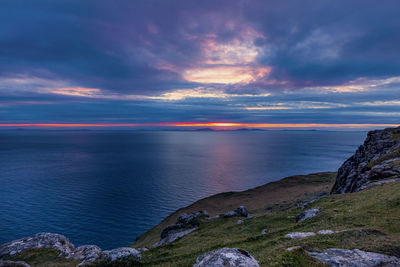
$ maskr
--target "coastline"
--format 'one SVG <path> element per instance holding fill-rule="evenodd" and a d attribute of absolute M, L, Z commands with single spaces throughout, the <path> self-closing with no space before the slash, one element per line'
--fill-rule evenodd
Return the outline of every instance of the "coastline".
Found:
<path fill-rule="evenodd" d="M 246 206 L 254 217 L 264 214 L 266 206 L 283 205 L 298 200 L 309 198 L 322 192 L 329 193 L 335 181 L 336 176 L 336 172 L 320 172 L 303 175 L 296 175 L 283 178 L 277 181 L 267 183 L 257 187 L 242 191 L 228 192 L 224 192 L 201 199 L 185 207 L 178 209 L 165 218 L 158 224 L 137 238 L 135 243 L 130 246 L 135 248 L 144 247 L 149 247 L 158 241 L 160 232 L 167 226 L 173 223 L 181 213 L 192 213 L 202 210 L 206 210 L 211 217 L 236 208 L 241 205 Z"/>

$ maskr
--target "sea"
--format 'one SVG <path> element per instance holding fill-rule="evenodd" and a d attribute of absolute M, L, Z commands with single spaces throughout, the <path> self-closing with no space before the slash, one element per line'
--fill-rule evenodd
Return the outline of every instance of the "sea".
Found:
<path fill-rule="evenodd" d="M 336 171 L 364 140 L 366 131 L 125 131 L 82 131 L 2 130 L 0 134 L 0 244 L 40 232 L 51 232 L 65 235 L 76 245 L 95 244 L 104 249 L 131 245 L 137 237 L 153 227 L 174 211 L 207 196 L 228 191 L 241 191 L 294 175 L 326 171 Z"/>

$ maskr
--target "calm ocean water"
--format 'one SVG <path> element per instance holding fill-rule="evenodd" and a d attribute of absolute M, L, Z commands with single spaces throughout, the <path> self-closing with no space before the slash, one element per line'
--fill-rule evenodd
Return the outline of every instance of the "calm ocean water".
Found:
<path fill-rule="evenodd" d="M 352 154 L 365 137 L 366 132 L 283 131 L 247 132 L 172 132 L 58 131 L 2 131 L 0 137 L 0 243 L 30 235 L 43 231 L 64 234 L 76 245 L 95 244 L 106 249 L 132 244 L 137 236 L 154 226 L 172 212 L 197 200 L 220 192 L 244 190 L 291 175 L 325 171 L 336 171 L 342 162 Z"/>

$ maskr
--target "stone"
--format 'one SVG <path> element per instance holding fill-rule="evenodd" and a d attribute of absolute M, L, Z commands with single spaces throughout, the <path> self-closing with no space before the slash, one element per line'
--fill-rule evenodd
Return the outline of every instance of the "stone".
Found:
<path fill-rule="evenodd" d="M 143 248 L 138 248 L 136 249 L 140 252 L 144 252 L 149 250 L 149 249 L 145 247 Z"/>
<path fill-rule="evenodd" d="M 319 208 L 317 207 L 305 211 L 301 213 L 296 216 L 296 222 L 302 222 L 310 218 L 315 217 L 319 210 Z"/>
<path fill-rule="evenodd" d="M 221 215 L 222 217 L 227 218 L 239 215 L 234 211 L 229 211 Z"/>
<path fill-rule="evenodd" d="M 374 182 L 392 178 L 396 176 L 400 175 L 400 139 L 394 138 L 394 136 L 400 134 L 400 127 L 381 130 L 369 131 L 363 145 L 361 145 L 351 157 L 345 161 L 339 169 L 335 183 L 331 191 L 331 194 L 351 193 L 363 190 L 373 185 Z"/>
<path fill-rule="evenodd" d="M 87 264 L 93 262 L 102 257 L 103 253 L 102 251 L 98 246 L 94 245 L 84 245 L 75 249 L 73 253 L 73 257 L 74 259 L 81 260 L 81 263 L 77 266 L 82 266 Z"/>
<path fill-rule="evenodd" d="M 332 230 L 321 230 L 316 233 L 318 234 L 325 235 L 329 234 L 333 234 L 336 232 Z"/>
<path fill-rule="evenodd" d="M 243 206 L 239 206 L 236 210 L 236 212 L 238 215 L 239 216 L 244 217 L 248 217 L 249 213 L 248 215 L 248 212 L 247 208 Z"/>
<path fill-rule="evenodd" d="M 129 258 L 133 258 L 139 261 L 141 260 L 141 255 L 139 251 L 133 248 L 125 247 L 120 247 L 122 248 L 118 248 L 106 251 L 103 251 L 103 257 L 111 262 L 116 261 L 123 259 Z"/>
<path fill-rule="evenodd" d="M 176 223 L 168 226 L 163 229 L 160 236 L 160 241 L 152 245 L 153 248 L 169 243 L 170 243 L 198 229 L 199 224 L 198 218 L 204 216 L 208 219 L 212 219 L 209 216 L 208 212 L 204 210 L 205 211 L 200 211 L 193 213 L 187 214 L 189 213 L 183 213 L 177 218 Z"/>
<path fill-rule="evenodd" d="M 291 251 L 299 249 L 301 249 L 301 246 L 292 246 L 294 247 L 290 247 L 285 250 L 287 251 Z"/>
<path fill-rule="evenodd" d="M 38 234 L 9 242 L 4 244 L 0 246 L 0 258 L 11 256 L 26 251 L 34 249 L 43 248 L 51 248 L 56 250 L 60 252 L 59 256 L 67 258 L 71 258 L 75 249 L 74 245 L 64 236 L 59 234 L 49 233 L 38 233 Z"/>
<path fill-rule="evenodd" d="M 243 220 L 239 220 L 238 219 L 237 224 L 241 224 L 245 222 Z"/>
<path fill-rule="evenodd" d="M 5 261 L 1 260 L 0 261 L 0 267 L 31 267 L 30 265 L 23 261 L 17 261 L 3 260 Z"/>
<path fill-rule="evenodd" d="M 163 245 L 173 242 L 178 239 L 198 229 L 198 227 L 193 227 L 195 228 L 192 228 L 184 230 L 182 229 L 178 231 L 172 232 L 170 232 L 167 236 L 163 238 L 158 242 L 152 245 L 152 248 L 156 248 Z"/>
<path fill-rule="evenodd" d="M 256 259 L 252 256 L 245 250 L 238 248 L 224 248 L 216 250 L 203 254 L 197 258 L 196 262 L 192 267 L 234 267 L 238 266 L 243 267 L 258 267 L 260 266 Z"/>
<path fill-rule="evenodd" d="M 286 238 L 295 239 L 300 239 L 312 236 L 313 236 L 317 235 L 313 232 L 292 232 L 285 235 Z"/>
<path fill-rule="evenodd" d="M 266 235 L 267 233 L 267 229 L 262 229 L 261 231 L 261 235 Z"/>
<path fill-rule="evenodd" d="M 362 267 L 395 266 L 400 266 L 400 258 L 383 254 L 376 253 L 372 252 L 368 252 L 357 249 L 350 250 L 344 249 L 330 248 L 332 249 L 327 249 L 321 252 L 306 252 L 311 256 L 329 265 L 333 266 Z"/>

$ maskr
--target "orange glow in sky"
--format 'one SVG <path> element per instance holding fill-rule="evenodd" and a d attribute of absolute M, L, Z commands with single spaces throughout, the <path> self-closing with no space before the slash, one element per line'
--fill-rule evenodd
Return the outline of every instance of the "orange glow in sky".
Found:
<path fill-rule="evenodd" d="M 163 123 L 20 123 L 0 124 L 0 127 L 158 127 L 162 126 L 167 127 L 190 127 L 233 128 L 237 127 L 252 128 L 358 128 L 381 127 L 398 127 L 400 124 L 337 124 L 315 123 L 297 123 L 293 124 L 283 123 L 246 123 L 224 122 L 167 122 Z"/>

